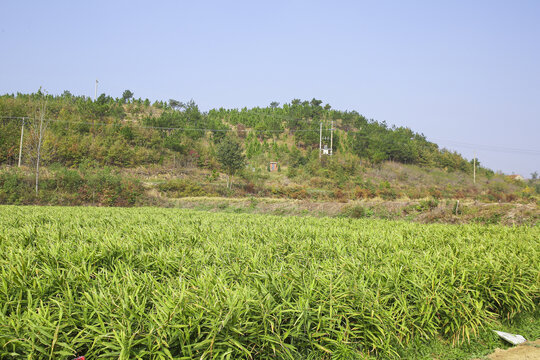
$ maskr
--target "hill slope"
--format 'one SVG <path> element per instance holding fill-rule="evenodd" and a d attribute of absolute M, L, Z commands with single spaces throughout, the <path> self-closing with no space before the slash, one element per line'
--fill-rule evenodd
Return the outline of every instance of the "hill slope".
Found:
<path fill-rule="evenodd" d="M 74 96 L 67 92 L 58 97 L 39 93 L 0 96 L 0 164 L 4 169 L 0 175 L 0 203 L 73 203 L 107 205 L 135 205 L 152 191 L 166 197 L 201 196 L 246 196 L 279 197 L 325 201 L 378 198 L 386 200 L 433 198 L 461 199 L 466 198 L 483 201 L 533 201 L 540 190 L 538 183 L 527 183 L 508 179 L 478 165 L 476 183 L 472 181 L 473 164 L 457 153 L 441 149 L 422 135 L 407 128 L 390 126 L 364 117 L 358 113 L 334 110 L 319 100 L 301 101 L 296 99 L 282 106 L 276 103 L 266 108 L 216 109 L 203 113 L 193 101 L 183 103 L 173 100 L 151 104 L 149 100 L 110 97 L 103 94 L 95 101 L 83 96 Z M 219 162 L 218 150 L 225 138 L 236 142 L 246 158 L 246 165 L 235 175 L 231 189 L 227 188 L 223 164 Z M 28 191 L 33 187 L 38 150 L 41 165 L 44 169 L 41 184 L 42 194 L 35 195 Z M 319 156 L 319 136 L 322 130 L 323 144 L 333 147 L 333 156 Z M 21 128 L 24 132 L 22 151 L 22 167 L 18 172 L 11 169 L 18 164 Z M 269 161 L 277 162 L 277 172 L 268 172 Z"/>

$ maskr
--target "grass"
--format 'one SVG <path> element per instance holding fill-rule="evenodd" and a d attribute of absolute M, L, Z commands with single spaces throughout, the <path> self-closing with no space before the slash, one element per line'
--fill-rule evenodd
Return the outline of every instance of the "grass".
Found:
<path fill-rule="evenodd" d="M 493 329 L 523 335 L 526 339 L 531 340 L 540 339 L 540 309 L 537 308 L 536 312 L 520 314 L 511 320 L 504 319 L 493 324 L 492 328 L 488 328 L 482 329 L 474 340 L 470 342 L 464 342 L 460 344 L 453 344 L 442 339 L 437 339 L 433 341 L 419 343 L 400 352 L 400 356 L 405 359 L 426 360 L 436 359 L 441 360 L 468 359 L 487 359 L 487 355 L 491 354 L 496 348 L 506 349 L 513 346 L 502 339 L 491 330 Z"/>
<path fill-rule="evenodd" d="M 467 226 L 430 225 L 367 219 L 292 217 L 149 208 L 121 209 L 0 206 L 0 358 L 69 359 L 83 354 L 88 358 L 201 359 L 314 359 L 417 358 L 439 353 L 456 354 L 454 358 L 467 358 L 465 354 L 485 352 L 497 341 L 487 331 L 494 326 L 503 331 L 521 318 L 534 319 L 530 334 L 538 334 L 538 313 L 540 276 L 539 227 Z"/>
<path fill-rule="evenodd" d="M 347 203 L 333 202 L 317 202 L 309 200 L 280 199 L 255 197 L 233 198 L 216 197 L 212 198 L 204 197 L 189 197 L 171 200 L 171 206 L 201 210 L 227 212 L 257 213 L 279 215 L 343 217 L 414 221 L 424 223 L 447 223 L 458 224 L 475 223 L 479 224 L 524 225 L 536 225 L 540 219 L 540 210 L 533 204 L 495 204 L 477 203 L 470 201 L 460 201 L 457 214 L 456 213 L 456 201 L 432 199 L 384 201 L 375 199 L 368 200 L 352 201 Z"/>

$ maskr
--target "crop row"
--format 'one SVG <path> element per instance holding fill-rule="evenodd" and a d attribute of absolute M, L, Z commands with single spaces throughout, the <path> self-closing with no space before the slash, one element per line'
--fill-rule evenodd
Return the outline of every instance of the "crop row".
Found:
<path fill-rule="evenodd" d="M 212 358 L 297 359 L 395 357 L 412 344 L 437 338 L 458 342 L 474 338 L 479 329 L 503 317 L 539 308 L 540 285 L 539 227 L 525 227 L 423 225 L 403 222 L 212 213 L 185 210 L 144 208 L 128 209 L 0 206 L 0 358 L 72 358 L 83 354 L 87 359 L 118 358 L 173 359 Z"/>

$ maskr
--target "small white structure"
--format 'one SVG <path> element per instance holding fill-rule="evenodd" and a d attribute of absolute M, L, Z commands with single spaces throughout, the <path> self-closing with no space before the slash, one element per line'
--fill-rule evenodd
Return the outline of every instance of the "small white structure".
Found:
<path fill-rule="evenodd" d="M 330 148 L 325 144 L 323 149 L 322 150 L 322 154 L 325 155 L 332 155 L 332 149 Z"/>

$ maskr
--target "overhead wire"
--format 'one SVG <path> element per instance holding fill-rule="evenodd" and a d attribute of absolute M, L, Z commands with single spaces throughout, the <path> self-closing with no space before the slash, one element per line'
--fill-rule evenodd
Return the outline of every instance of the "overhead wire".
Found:
<path fill-rule="evenodd" d="M 279 129 L 275 130 L 271 129 L 260 130 L 254 129 L 220 129 L 198 128 L 172 127 L 166 127 L 142 125 L 138 120 L 121 120 L 124 122 L 136 123 L 138 128 L 159 130 L 164 131 L 184 131 L 221 132 L 232 132 L 275 133 L 290 132 L 288 133 L 305 132 L 319 132 L 321 129 Z M 534 155 L 540 155 L 540 150 L 530 149 L 525 149 L 501 146 L 469 143 L 460 141 L 436 138 L 431 138 L 431 140 L 461 147 L 473 149 L 481 151 L 488 151 Z M 106 126 L 115 125 L 119 123 L 94 122 L 84 121 L 77 121 L 57 119 L 43 119 L 46 121 L 71 124 L 82 124 L 94 126 Z M 20 116 L 1 116 L 0 119 L 23 120 L 36 120 L 32 117 Z M 276 115 L 260 113 L 257 115 L 269 116 L 273 116 L 285 118 L 283 115 L 274 114 Z M 359 133 L 359 130 L 340 130 L 346 133 Z M 288 119 L 297 120 L 307 120 L 305 119 L 297 119 L 293 117 L 287 117 Z"/>
<path fill-rule="evenodd" d="M 319 132 L 319 129 L 311 129 L 273 130 L 239 129 L 219 129 L 197 128 L 168 127 L 140 125 L 138 121 L 129 120 L 124 121 L 138 124 L 139 128 L 147 129 L 164 130 L 196 131 L 213 132 L 237 132 L 241 131 L 248 132 L 258 132 L 262 133 L 267 132 L 279 133 L 287 131 L 290 132 Z M 96 126 L 105 126 L 114 125 L 118 123 L 91 122 L 85 121 L 75 121 L 56 119 L 44 119 L 44 121 L 61 122 L 71 124 L 84 124 Z M 35 118 L 29 117 L 0 117 L 0 118 L 5 119 L 30 119 L 35 120 Z"/>

